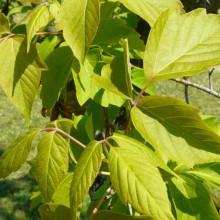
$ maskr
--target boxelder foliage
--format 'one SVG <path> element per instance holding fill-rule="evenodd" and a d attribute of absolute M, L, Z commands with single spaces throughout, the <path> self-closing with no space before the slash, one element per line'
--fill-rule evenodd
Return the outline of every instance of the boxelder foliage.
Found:
<path fill-rule="evenodd" d="M 83 214 L 82 204 L 87 206 L 86 216 L 90 219 L 153 219 L 157 220 L 186 219 L 198 219 L 211 220 L 220 218 L 211 196 L 211 191 L 220 189 L 220 140 L 218 123 L 206 124 L 214 119 L 208 118 L 203 121 L 197 108 L 173 97 L 154 95 L 153 87 L 155 82 L 186 76 L 192 76 L 207 70 L 211 66 L 220 63 L 220 17 L 213 14 L 207 14 L 204 9 L 197 9 L 186 14 L 180 0 L 62 0 L 56 0 L 44 2 L 30 0 L 33 4 L 21 4 L 16 9 L 12 8 L 7 14 L 0 13 L 0 83 L 9 100 L 21 111 L 29 124 L 33 101 L 38 94 L 42 100 L 42 114 L 50 117 L 51 121 L 43 128 L 31 129 L 11 143 L 0 158 L 0 177 L 4 178 L 12 172 L 16 172 L 27 159 L 32 146 L 32 142 L 39 133 L 43 133 L 38 144 L 36 157 L 30 162 L 39 186 L 38 196 L 41 200 L 38 211 L 42 219 L 80 219 Z M 146 46 L 136 31 L 138 17 L 146 21 L 151 26 Z M 13 23 L 13 16 L 22 9 L 29 9 L 22 21 L 17 23 Z M 130 60 L 143 61 L 143 68 L 136 64 Z"/>

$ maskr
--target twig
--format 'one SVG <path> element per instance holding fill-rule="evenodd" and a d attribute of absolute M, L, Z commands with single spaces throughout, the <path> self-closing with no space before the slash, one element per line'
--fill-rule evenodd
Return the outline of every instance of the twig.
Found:
<path fill-rule="evenodd" d="M 86 146 L 82 143 L 73 137 L 62 130 L 56 127 L 50 127 L 48 128 L 44 128 L 40 131 L 54 131 L 63 135 L 68 138 L 72 141 L 77 144 L 83 148 L 86 148 Z"/>
<path fill-rule="evenodd" d="M 220 93 L 219 93 L 208 88 L 196 83 L 190 82 L 192 81 L 181 79 L 182 78 L 178 78 L 174 79 L 170 79 L 173 81 L 180 83 L 184 85 L 186 85 L 196 88 L 205 92 L 218 98 L 220 98 Z"/>
<path fill-rule="evenodd" d="M 185 90 L 184 88 L 185 99 L 186 103 L 190 104 L 189 103 L 190 101 L 189 100 L 189 88 L 188 90 L 189 85 L 188 84 L 184 84 Z M 188 81 L 188 77 L 184 77 L 182 78 L 186 81 Z"/>
<path fill-rule="evenodd" d="M 213 91 L 212 78 L 212 73 L 214 72 L 215 68 L 214 67 L 212 68 L 208 71 L 209 83 L 209 89 Z"/>

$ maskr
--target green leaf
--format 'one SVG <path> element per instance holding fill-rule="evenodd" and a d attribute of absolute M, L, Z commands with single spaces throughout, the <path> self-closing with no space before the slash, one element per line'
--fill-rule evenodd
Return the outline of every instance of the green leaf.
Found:
<path fill-rule="evenodd" d="M 74 58 L 71 50 L 68 46 L 64 46 L 59 48 L 55 50 L 47 57 L 45 61 L 48 66 L 48 70 L 42 74 L 42 86 L 41 93 L 42 103 L 45 108 L 49 111 L 50 111 L 55 103 L 58 99 L 59 96 L 62 89 L 66 84 L 69 77 L 71 68 L 72 62 Z"/>
<path fill-rule="evenodd" d="M 165 162 L 169 160 L 173 160 L 177 162 L 185 164 L 191 168 L 196 163 L 203 163 L 220 161 L 220 137 L 205 125 L 197 113 L 198 113 L 198 109 L 175 98 L 160 96 L 151 96 L 142 98 L 139 100 L 138 105 L 131 110 L 131 116 L 135 127 L 145 139 L 147 141 L 152 145 Z"/>
<path fill-rule="evenodd" d="M 68 151 L 69 145 L 67 140 L 60 135 L 53 131 L 44 135 L 40 141 L 38 147 L 38 153 L 36 158 L 36 162 L 37 180 L 43 197 L 45 201 L 50 201 L 57 187 L 62 180 L 63 176 L 68 170 Z"/>
<path fill-rule="evenodd" d="M 67 207 L 70 207 L 70 188 L 73 177 L 73 173 L 68 173 L 63 179 L 62 181 L 58 186 L 55 192 L 54 193 L 52 200 L 55 203 L 63 205 Z"/>
<path fill-rule="evenodd" d="M 5 40 L 0 42 L 0 49 L 1 53 L 0 58 L 0 83 L 4 91 L 9 99 L 23 114 L 26 118 L 29 124 L 32 105 L 38 89 L 40 83 L 41 71 L 46 69 L 46 66 L 43 62 L 39 57 L 36 49 L 34 45 L 31 45 L 29 52 L 27 54 L 27 46 L 26 39 L 21 36 L 16 36 L 14 37 L 5 39 Z M 4 58 L 7 57 L 7 59 Z"/>
<path fill-rule="evenodd" d="M 128 99 L 132 97 L 131 93 L 131 89 L 130 74 L 129 72 L 127 51 L 124 51 L 124 53 L 117 56 L 112 60 L 111 64 L 107 64 L 102 68 L 102 72 L 100 76 L 94 74 L 92 78 L 92 79 L 96 84 L 98 86 L 107 90 L 112 93 L 121 97 L 124 98 Z"/>
<path fill-rule="evenodd" d="M 191 76 L 206 71 L 209 67 L 219 63 L 220 57 L 219 45 L 220 41 L 220 34 L 219 29 L 220 23 L 219 16 L 211 14 L 206 14 L 206 11 L 202 9 L 198 9 L 189 13 L 181 15 L 177 10 L 169 10 L 163 13 L 153 27 L 149 36 L 144 57 L 144 66 L 145 76 L 148 82 L 154 82 L 162 80 L 185 76 Z"/>
<path fill-rule="evenodd" d="M 206 125 L 211 129 L 217 133 L 219 136 L 220 134 L 220 125 L 218 121 L 216 116 L 208 115 L 201 115 L 201 117 Z"/>
<path fill-rule="evenodd" d="M 37 31 L 42 30 L 43 30 L 50 21 L 50 13 L 47 5 L 43 4 L 40 4 L 32 10 L 29 16 L 29 20 L 27 24 L 27 42 L 28 46 L 27 50 L 29 51 L 30 47 L 30 44 L 32 39 Z"/>
<path fill-rule="evenodd" d="M 173 9 L 174 7 L 180 10 L 182 10 L 182 6 L 183 7 L 180 1 L 178 0 L 150 0 L 152 1 L 144 0 L 139 0 L 136 2 L 135 3 L 129 0 L 117 0 L 122 3 L 131 11 L 135 13 L 147 21 L 152 27 L 162 12 L 172 7 Z"/>
<path fill-rule="evenodd" d="M 98 211 L 95 215 L 93 219 L 96 220 L 104 220 L 102 219 L 109 220 L 114 220 L 112 219 L 119 220 L 133 220 L 137 219 L 138 220 L 138 219 L 147 220 L 153 220 L 153 218 L 152 217 L 144 216 L 133 216 L 125 215 L 123 214 L 110 211 Z"/>
<path fill-rule="evenodd" d="M 77 210 L 79 206 L 82 202 L 84 197 L 88 191 L 99 171 L 100 165 L 101 167 L 102 157 L 102 146 L 103 145 L 98 142 L 94 141 L 92 141 L 83 152 L 76 166 L 74 171 L 73 178 L 70 191 L 70 206 L 72 211 L 72 215 L 73 219 L 76 219 Z"/>
<path fill-rule="evenodd" d="M 121 147 L 125 148 L 131 152 L 133 152 L 134 155 L 139 154 L 143 154 L 148 162 L 166 171 L 175 176 L 177 175 L 157 156 L 155 152 L 148 147 L 142 143 L 134 139 L 127 136 L 115 133 L 114 133 L 112 137 L 111 138 L 116 142 L 119 147 Z"/>
<path fill-rule="evenodd" d="M 190 173 L 204 180 L 216 188 L 218 188 L 220 191 L 220 163 L 206 163 L 208 164 L 203 164 L 195 166 L 193 169 L 188 171 L 188 173 Z"/>
<path fill-rule="evenodd" d="M 5 34 L 10 33 L 9 22 L 6 16 L 2 13 L 0 13 L 0 35 L 3 34 Z"/>
<path fill-rule="evenodd" d="M 134 154 L 134 152 L 124 147 L 120 148 L 111 147 L 109 154 L 109 163 L 110 177 L 115 190 L 119 197 L 123 203 L 129 203 L 136 210 L 141 213 L 151 217 L 156 220 L 167 219 L 174 219 L 171 213 L 165 182 L 163 180 L 158 169 L 151 163 L 149 163 L 145 156 L 142 152 L 138 151 Z"/>
<path fill-rule="evenodd" d="M 50 203 L 46 203 L 46 204 L 41 205 L 38 210 L 41 217 L 40 220 L 62 220 L 60 219 L 67 220 L 71 220 L 70 210 L 69 208 L 59 204 Z"/>
<path fill-rule="evenodd" d="M 174 178 L 173 177 L 172 182 L 169 183 L 169 190 L 175 207 L 177 218 L 177 219 L 198 220 L 211 220 L 215 219 L 216 220 L 220 219 L 220 218 L 214 205 L 211 199 L 209 192 L 204 183 L 203 183 L 199 180 L 191 176 L 187 175 L 181 175 L 182 179 L 178 179 Z"/>
<path fill-rule="evenodd" d="M 31 130 L 17 138 L 13 143 L 9 145 L 9 147 L 5 150 L 0 159 L 0 178 L 3 178 L 7 176 L 11 173 L 17 171 L 26 160 L 31 149 L 33 139 L 35 138 L 38 133 L 39 133 L 40 129 L 31 129 Z"/>
<path fill-rule="evenodd" d="M 66 41 L 71 48 L 74 54 L 81 63 L 83 63 L 87 52 L 92 41 L 95 36 L 99 24 L 100 8 L 100 4 L 99 0 L 80 0 L 82 1 L 74 0 L 64 0 L 61 6 L 60 12 L 58 16 L 58 22 L 62 28 L 64 37 Z"/>

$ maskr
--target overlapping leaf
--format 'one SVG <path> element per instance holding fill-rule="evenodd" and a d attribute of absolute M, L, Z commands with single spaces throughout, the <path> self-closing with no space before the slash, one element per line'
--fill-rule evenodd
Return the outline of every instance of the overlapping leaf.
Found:
<path fill-rule="evenodd" d="M 0 178 L 3 178 L 7 176 L 11 173 L 17 171 L 26 160 L 31 149 L 32 143 L 32 142 L 35 137 L 39 132 L 40 129 L 31 129 L 31 130 L 17 138 L 13 143 L 9 145 L 9 147 L 5 150 L 0 159 Z"/>
<path fill-rule="evenodd" d="M 201 9 L 197 9 L 189 13 L 181 15 L 178 10 L 168 10 L 161 15 L 153 27 L 149 36 L 144 57 L 144 66 L 145 76 L 148 82 L 152 82 L 184 76 L 189 76 L 197 74 L 207 70 L 209 67 L 219 63 L 220 61 L 220 53 L 219 49 L 220 39 L 220 31 L 219 33 L 220 21 L 219 16 L 211 14 L 206 14 L 205 10 Z"/>
<path fill-rule="evenodd" d="M 178 179 L 174 178 L 171 180 L 173 181 L 169 183 L 169 190 L 171 194 L 174 204 L 176 212 L 177 218 L 177 219 L 198 220 L 196 219 L 205 220 L 219 220 L 220 218 L 212 201 L 209 193 L 204 183 L 201 181 L 191 176 L 187 175 L 181 175 L 182 179 Z"/>
<path fill-rule="evenodd" d="M 122 3 L 131 11 L 135 13 L 147 21 L 152 27 L 154 23 L 155 23 L 161 13 L 166 10 L 172 7 L 173 9 L 174 7 L 180 10 L 182 10 L 182 6 L 183 7 L 180 1 L 178 0 L 141 0 L 134 2 L 130 0 L 117 0 Z"/>
<path fill-rule="evenodd" d="M 137 106 L 132 109 L 131 114 L 134 125 L 144 138 L 152 145 L 165 161 L 172 160 L 185 164 L 191 167 L 196 163 L 202 163 L 220 161 L 220 137 L 205 125 L 197 113 L 198 113 L 198 109 L 183 102 L 175 98 L 160 96 L 154 96 L 150 97 L 145 97 L 140 100 Z"/>
<path fill-rule="evenodd" d="M 27 32 L 28 50 L 29 52 L 30 44 L 30 43 L 32 39 L 36 32 L 46 27 L 46 26 L 50 21 L 50 13 L 47 5 L 43 4 L 40 4 L 32 10 L 29 16 L 29 20 L 27 24 Z"/>
<path fill-rule="evenodd" d="M 123 203 L 129 203 L 136 210 L 141 213 L 151 217 L 156 220 L 165 219 L 174 219 L 171 213 L 170 206 L 166 189 L 165 183 L 162 178 L 159 171 L 155 165 L 151 163 L 149 163 L 144 154 L 140 151 L 136 151 L 135 153 L 129 149 L 124 148 L 126 147 L 119 148 L 111 147 L 109 155 L 109 167 L 111 180 L 114 187 L 119 197 Z"/>
<path fill-rule="evenodd" d="M 84 61 L 86 54 L 93 39 L 94 38 L 99 24 L 100 8 L 99 4 L 100 4 L 99 0 L 80 0 L 82 1 L 74 0 L 64 0 L 61 6 L 60 12 L 58 17 L 58 21 L 63 30 L 63 34 L 66 41 L 71 48 L 74 54 L 81 63 Z"/>
<path fill-rule="evenodd" d="M 10 32 L 9 23 L 9 22 L 6 16 L 2 13 L 0 13 L 0 36 L 2 34 L 9 33 Z"/>
<path fill-rule="evenodd" d="M 39 57 L 36 49 L 34 45 L 31 45 L 29 52 L 27 54 L 27 43 L 25 38 L 21 36 L 14 36 L 16 37 L 6 39 L 0 43 L 0 52 L 1 50 L 0 59 L 0 83 L 2 87 L 9 99 L 23 114 L 29 123 L 32 105 L 37 92 L 40 81 L 41 71 L 46 69 L 46 66 L 43 62 Z M 10 54 L 10 56 L 7 55 Z M 7 59 L 4 58 L 7 57 Z"/>
<path fill-rule="evenodd" d="M 38 153 L 36 159 L 36 164 L 37 178 L 41 193 L 45 201 L 50 201 L 57 187 L 61 181 L 63 177 L 63 175 L 67 172 L 68 168 L 68 141 L 60 135 L 53 131 L 43 136 L 39 143 L 38 148 Z"/>
<path fill-rule="evenodd" d="M 49 112 L 53 106 L 58 99 L 59 96 L 62 89 L 65 85 L 69 77 L 71 68 L 72 62 L 74 58 L 71 50 L 68 46 L 64 46 L 59 48 L 55 50 L 49 55 L 45 61 L 46 62 L 48 66 L 48 70 L 42 74 L 42 83 L 41 96 L 43 105 Z"/>
<path fill-rule="evenodd" d="M 78 162 L 74 171 L 73 178 L 70 191 L 70 205 L 72 212 L 72 217 L 74 220 L 78 218 L 76 218 L 77 210 L 79 206 L 82 202 L 84 197 L 88 191 L 94 180 L 99 171 L 100 165 L 101 167 L 102 157 L 102 146 L 103 145 L 98 142 L 94 141 L 92 141 L 83 152 Z"/>

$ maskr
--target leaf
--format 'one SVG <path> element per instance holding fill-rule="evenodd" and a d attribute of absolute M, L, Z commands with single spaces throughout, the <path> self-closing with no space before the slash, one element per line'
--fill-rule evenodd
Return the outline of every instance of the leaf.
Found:
<path fill-rule="evenodd" d="M 188 171 L 188 173 L 192 174 L 204 180 L 216 188 L 218 188 L 220 191 L 220 163 L 206 163 L 208 164 L 203 164 L 195 166 L 193 169 Z"/>
<path fill-rule="evenodd" d="M 68 173 L 63 179 L 62 181 L 58 186 L 55 192 L 54 193 L 52 200 L 55 203 L 63 205 L 67 207 L 70 207 L 70 188 L 73 177 L 73 173 Z"/>
<path fill-rule="evenodd" d="M 60 219 L 67 220 L 71 220 L 70 211 L 70 209 L 69 208 L 59 204 L 50 203 L 46 203 L 46 204 L 41 205 L 38 210 L 41 217 L 40 220 L 62 220 Z"/>
<path fill-rule="evenodd" d="M 64 46 L 59 48 L 55 50 L 47 57 L 45 61 L 48 66 L 48 70 L 42 74 L 42 82 L 41 97 L 43 106 L 49 111 L 51 110 L 55 103 L 58 99 L 61 91 L 64 87 L 66 84 L 70 74 L 71 66 L 72 62 L 74 58 L 71 50 L 68 46 Z"/>
<path fill-rule="evenodd" d="M 198 113 L 198 109 L 175 98 L 160 96 L 151 96 L 142 98 L 139 100 L 138 105 L 131 110 L 131 116 L 135 127 L 145 139 L 147 141 L 152 145 L 165 162 L 169 160 L 173 160 L 177 162 L 185 164 L 191 168 L 196 163 L 203 163 L 220 161 L 220 137 L 207 127 L 199 116 Z"/>
<path fill-rule="evenodd" d="M 145 158 L 145 160 L 154 165 L 161 168 L 171 174 L 175 176 L 177 176 L 161 159 L 157 156 L 155 152 L 148 147 L 142 143 L 134 139 L 127 136 L 115 133 L 114 133 L 112 137 L 112 139 L 116 142 L 119 147 L 121 147 L 125 148 L 135 155 L 138 154 L 143 154 Z"/>
<path fill-rule="evenodd" d="M 153 218 L 152 217 L 144 216 L 133 216 L 125 215 L 123 214 L 110 211 L 98 211 L 95 215 L 93 219 L 96 220 L 103 220 L 103 219 L 107 220 L 111 220 L 115 219 L 120 220 L 133 220 L 137 219 L 138 220 L 138 219 L 149 220 L 153 220 Z"/>
<path fill-rule="evenodd" d="M 27 50 L 28 52 L 30 48 L 30 44 L 32 39 L 37 31 L 41 30 L 46 27 L 46 25 L 50 22 L 51 18 L 50 17 L 50 13 L 47 5 L 43 4 L 40 4 L 32 10 L 29 16 L 29 20 L 27 24 Z"/>
<path fill-rule="evenodd" d="M 92 141 L 83 152 L 76 166 L 74 171 L 73 178 L 70 191 L 70 207 L 72 211 L 72 218 L 76 220 L 76 215 L 78 207 L 82 202 L 84 197 L 88 191 L 99 171 L 100 165 L 101 167 L 102 157 L 102 146 L 103 145 L 98 142 L 94 141 Z"/>
<path fill-rule="evenodd" d="M 33 139 L 35 138 L 38 133 L 39 133 L 40 129 L 31 129 L 31 130 L 24 134 L 18 137 L 14 142 L 10 144 L 8 148 L 5 150 L 0 159 L 0 178 L 3 178 L 7 176 L 11 173 L 17 171 L 26 160 L 31 149 Z"/>
<path fill-rule="evenodd" d="M 26 118 L 29 124 L 30 118 L 31 110 L 33 103 L 35 97 L 38 90 L 39 82 L 40 84 L 41 71 L 46 69 L 46 66 L 40 58 L 34 45 L 31 45 L 29 52 L 27 54 L 27 46 L 26 39 L 21 36 L 14 36 L 16 37 L 6 39 L 0 43 L 0 49 L 1 53 L 0 58 L 0 83 L 4 91 L 9 99 L 23 114 Z M 10 54 L 10 56 L 7 55 Z M 7 57 L 7 59 L 4 58 Z"/>
<path fill-rule="evenodd" d="M 6 16 L 2 13 L 0 13 L 0 35 L 10 33 L 9 21 L 8 20 Z"/>
<path fill-rule="evenodd" d="M 220 39 L 220 35 L 219 31 L 220 21 L 218 15 L 206 14 L 205 10 L 201 9 L 197 9 L 189 13 L 181 15 L 177 10 L 168 10 L 161 15 L 151 30 L 145 52 L 144 59 L 144 68 L 146 80 L 149 82 L 154 82 L 184 76 L 191 76 L 206 71 L 209 67 L 219 63 L 220 55 L 219 47 Z"/>
<path fill-rule="evenodd" d="M 201 115 L 201 117 L 206 125 L 211 129 L 214 131 L 219 135 L 220 135 L 220 126 L 218 121 L 216 117 L 217 116 L 207 115 Z"/>
<path fill-rule="evenodd" d="M 37 178 L 38 182 L 44 201 L 50 201 L 57 187 L 60 183 L 62 181 L 63 175 L 67 172 L 68 168 L 68 141 L 60 135 L 53 131 L 44 135 L 40 141 L 38 147 L 38 153 L 36 159 L 36 164 Z"/>
<path fill-rule="evenodd" d="M 177 218 L 177 219 L 198 220 L 196 219 L 203 220 L 211 220 L 215 219 L 216 220 L 220 219 L 220 218 L 212 201 L 208 191 L 204 183 L 203 183 L 199 180 L 191 176 L 187 175 L 181 175 L 182 179 L 178 179 L 174 178 L 173 177 L 172 182 L 169 183 L 169 190 L 175 207 Z"/>
<path fill-rule="evenodd" d="M 183 5 L 182 4 L 179 0 L 150 0 L 152 1 L 146 0 L 140 0 L 134 3 L 132 1 L 126 0 L 120 0 L 118 1 L 125 5 L 129 10 L 135 13 L 147 21 L 152 27 L 162 12 L 172 7 L 173 9 L 174 7 L 180 10 L 182 10 Z"/>
<path fill-rule="evenodd" d="M 156 220 L 167 219 L 174 219 L 171 213 L 170 206 L 166 189 L 165 183 L 162 178 L 158 169 L 153 164 L 148 162 L 144 154 L 141 152 L 136 151 L 136 155 L 135 153 L 129 149 L 116 147 L 111 147 L 109 154 L 109 163 L 110 177 L 115 190 L 119 197 L 123 203 L 129 203 L 137 211 L 141 213 L 151 217 Z"/>
<path fill-rule="evenodd" d="M 127 57 L 128 59 L 127 53 L 125 50 L 124 53 L 117 56 L 112 60 L 111 64 L 106 64 L 102 69 L 102 71 L 101 76 L 94 74 L 92 78 L 92 79 L 96 85 L 114 94 L 127 99 L 131 98 L 131 86 L 128 62 Z"/>
<path fill-rule="evenodd" d="M 99 0 L 80 0 L 82 1 L 74 0 L 64 0 L 61 7 L 58 17 L 58 22 L 62 28 L 64 37 L 67 43 L 71 48 L 74 54 L 81 63 L 83 63 L 87 52 L 92 41 L 95 36 L 99 24 L 100 8 L 100 4 Z M 71 8 L 73 10 L 68 10 Z"/>

